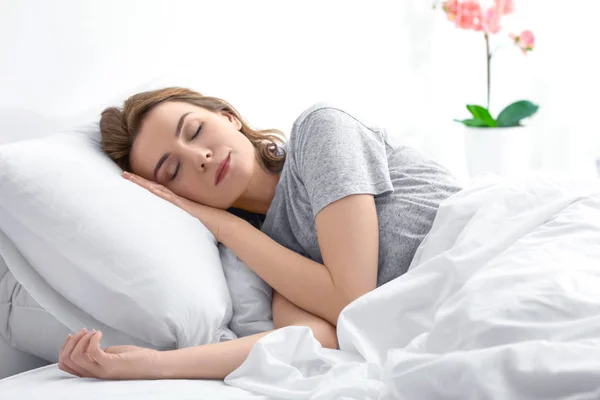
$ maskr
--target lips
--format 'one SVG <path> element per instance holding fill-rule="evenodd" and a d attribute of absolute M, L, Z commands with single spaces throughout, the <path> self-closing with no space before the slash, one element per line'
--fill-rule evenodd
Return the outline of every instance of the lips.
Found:
<path fill-rule="evenodd" d="M 229 170 L 230 158 L 230 154 L 228 154 L 226 158 L 220 163 L 215 174 L 215 185 L 218 185 L 224 178 L 228 172 Z"/>

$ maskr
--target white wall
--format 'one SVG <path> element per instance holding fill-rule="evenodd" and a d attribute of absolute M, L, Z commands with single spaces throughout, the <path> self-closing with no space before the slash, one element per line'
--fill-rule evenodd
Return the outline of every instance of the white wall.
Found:
<path fill-rule="evenodd" d="M 465 166 L 460 126 L 450 121 L 464 114 L 464 104 L 484 101 L 485 76 L 482 39 L 477 34 L 455 30 L 438 11 L 431 10 L 431 0 L 376 1 L 328 0 L 283 1 L 273 0 L 232 1 L 166 0 L 0 0 L 0 143 L 47 134 L 84 118 L 95 118 L 104 105 L 116 103 L 154 80 L 154 86 L 174 83 L 228 99 L 254 126 L 279 128 L 287 132 L 298 113 L 314 101 L 329 100 L 362 112 L 370 120 L 386 127 L 461 173 Z M 599 130 L 594 122 L 599 84 L 595 37 L 600 37 L 595 19 L 599 5 L 593 0 L 550 1 L 546 0 L 517 0 L 518 18 L 512 19 L 515 27 L 532 27 L 538 36 L 537 50 L 524 59 L 517 51 L 504 51 L 494 62 L 493 109 L 524 96 L 543 106 L 535 120 L 536 146 L 535 162 L 538 166 L 580 174 L 589 173 L 594 157 L 600 154 Z"/>
<path fill-rule="evenodd" d="M 406 54 L 410 44 L 398 17 L 403 14 L 398 2 L 369 3 L 362 1 L 126 1 L 119 0 L 83 1 L 3 1 L 0 16 L 0 106 L 32 110 L 49 118 L 62 118 L 85 112 L 113 99 L 120 101 L 145 82 L 167 72 L 169 81 L 227 99 L 244 114 L 251 124 L 288 130 L 300 111 L 315 101 L 328 100 L 364 108 L 378 120 L 392 126 L 402 126 L 402 114 L 406 112 L 410 96 L 403 88 L 409 74 Z"/>

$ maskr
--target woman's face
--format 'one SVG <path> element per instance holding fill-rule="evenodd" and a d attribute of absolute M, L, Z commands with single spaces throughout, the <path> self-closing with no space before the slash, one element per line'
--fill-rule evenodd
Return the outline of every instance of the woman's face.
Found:
<path fill-rule="evenodd" d="M 182 102 L 165 102 L 152 109 L 145 118 L 139 133 L 134 142 L 130 156 L 130 161 L 133 173 L 163 185 L 179 195 L 195 202 L 222 209 L 227 209 L 244 193 L 258 164 L 256 160 L 253 144 L 240 132 L 241 122 L 235 117 L 227 113 L 215 113 L 194 105 Z"/>

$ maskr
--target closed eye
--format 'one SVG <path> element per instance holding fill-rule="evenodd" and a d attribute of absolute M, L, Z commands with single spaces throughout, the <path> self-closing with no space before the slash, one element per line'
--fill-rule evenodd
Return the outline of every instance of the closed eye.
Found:
<path fill-rule="evenodd" d="M 175 180 L 179 172 L 181 164 L 181 162 L 178 163 L 173 175 L 170 180 L 173 181 Z M 199 135 L 201 130 L 203 126 L 203 123 L 201 123 L 198 128 L 194 135 L 190 138 L 190 141 L 194 140 Z"/>
<path fill-rule="evenodd" d="M 199 134 L 203 126 L 203 123 L 201 123 L 198 128 L 194 135 L 190 138 L 190 141 L 194 140 Z"/>
<path fill-rule="evenodd" d="M 177 177 L 181 164 L 180 161 L 177 165 L 177 166 L 171 179 L 171 181 L 175 180 L 176 176 Z"/>

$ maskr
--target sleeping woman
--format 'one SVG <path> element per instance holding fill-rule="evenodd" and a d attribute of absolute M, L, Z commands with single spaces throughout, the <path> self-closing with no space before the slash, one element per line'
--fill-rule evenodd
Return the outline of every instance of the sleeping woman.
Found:
<path fill-rule="evenodd" d="M 308 326 L 323 347 L 337 348 L 336 322 L 343 308 L 362 295 L 404 274 L 408 269 L 417 248 L 430 230 L 440 203 L 461 189 L 459 183 L 447 170 L 410 147 L 393 145 L 384 130 L 368 126 L 347 112 L 327 103 L 317 103 L 307 109 L 295 120 L 288 140 L 284 144 L 280 130 L 253 130 L 229 102 L 182 88 L 167 88 L 137 94 L 126 100 L 122 108 L 108 108 L 102 114 L 100 125 L 103 149 L 124 171 L 124 177 L 179 207 L 198 219 L 227 247 L 273 288 L 273 320 L 275 328 L 295 325 Z M 241 365 L 256 342 L 270 332 L 265 332 L 224 342 L 168 351 L 159 351 L 132 346 L 100 347 L 101 332 L 83 330 L 68 337 L 60 350 L 59 368 L 76 376 L 109 379 L 213 378 L 222 379 Z M 252 224 L 231 210 L 239 210 L 259 217 L 260 224 Z"/>

